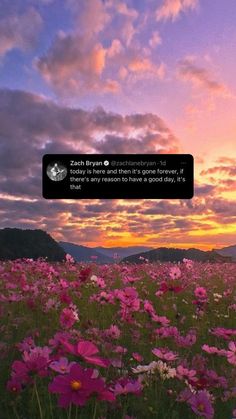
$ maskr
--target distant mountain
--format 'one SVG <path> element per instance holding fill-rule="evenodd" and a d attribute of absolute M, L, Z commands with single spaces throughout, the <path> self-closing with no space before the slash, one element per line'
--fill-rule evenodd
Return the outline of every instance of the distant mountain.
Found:
<path fill-rule="evenodd" d="M 232 257 L 232 260 L 235 261 L 236 261 L 236 245 L 232 245 L 232 246 L 225 247 L 221 249 L 212 249 L 218 254 L 224 256 L 228 256 Z"/>
<path fill-rule="evenodd" d="M 28 229 L 24 230 L 16 228 L 6 228 L 0 230 L 0 260 L 12 260 L 20 258 L 29 258 L 36 259 L 40 257 L 47 257 L 48 261 L 62 261 L 65 257 L 65 252 L 58 244 L 49 234 L 44 231 L 38 229 L 34 230 Z"/>
<path fill-rule="evenodd" d="M 132 255 L 137 254 L 141 252 L 145 252 L 150 250 L 154 248 L 151 247 L 143 246 L 131 246 L 127 247 L 113 247 L 109 248 L 103 247 L 98 247 L 92 248 L 97 251 L 99 251 L 98 252 L 110 257 L 113 258 L 113 255 L 116 254 L 118 255 L 118 258 L 123 258 Z"/>
<path fill-rule="evenodd" d="M 140 258 L 140 256 L 147 259 L 151 262 L 157 262 L 155 261 L 166 262 L 176 262 L 181 261 L 185 258 L 197 261 L 207 262 L 205 261 L 216 262 L 230 262 L 232 258 L 228 257 L 222 256 L 217 253 L 213 251 L 202 251 L 194 248 L 188 249 L 167 248 L 159 248 L 126 257 L 121 262 L 140 263 L 144 262 Z"/>
<path fill-rule="evenodd" d="M 107 264 L 112 263 L 114 262 L 113 258 L 110 257 L 106 255 L 102 254 L 95 250 L 95 249 L 80 245 L 77 245 L 72 243 L 64 242 L 60 241 L 59 244 L 64 250 L 65 252 L 70 254 L 77 262 L 91 262 L 92 260 L 91 256 L 96 256 L 98 257 L 94 260 L 96 263 L 103 264 Z"/>

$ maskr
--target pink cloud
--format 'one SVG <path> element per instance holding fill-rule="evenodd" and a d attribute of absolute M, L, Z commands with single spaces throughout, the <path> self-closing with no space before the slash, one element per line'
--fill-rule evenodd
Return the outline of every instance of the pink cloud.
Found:
<path fill-rule="evenodd" d="M 152 35 L 149 41 L 149 44 L 151 48 L 155 48 L 157 46 L 162 44 L 162 40 L 160 35 L 158 31 L 154 31 L 152 34 Z"/>
<path fill-rule="evenodd" d="M 13 14 L 0 19 L 0 56 L 4 56 L 8 51 L 15 49 L 26 50 L 33 47 L 37 39 L 38 34 L 42 26 L 42 19 L 39 13 L 32 7 L 25 12 L 21 14 Z"/>
<path fill-rule="evenodd" d="M 59 33 L 47 53 L 43 56 L 35 61 L 36 67 L 47 83 L 52 86 L 55 91 L 59 94 L 82 94 L 87 91 L 95 91 L 99 92 L 110 91 L 118 91 L 119 87 L 118 82 L 110 79 L 101 79 L 106 63 L 106 49 L 99 43 L 88 42 L 85 38 L 73 33 L 67 35 L 63 33 Z"/>
<path fill-rule="evenodd" d="M 93 36 L 104 30 L 104 29 L 111 19 L 111 17 L 107 10 L 106 5 L 102 0 L 79 0 L 81 1 L 73 0 L 67 0 L 67 3 L 73 14 L 75 22 L 75 32 L 86 34 L 86 38 Z"/>
<path fill-rule="evenodd" d="M 226 165 L 228 166 L 217 166 L 210 168 L 206 170 L 202 170 L 201 173 L 201 175 L 209 175 L 219 173 L 224 173 L 229 176 L 236 176 L 236 166 L 230 166 Z"/>
<path fill-rule="evenodd" d="M 161 6 L 157 9 L 156 14 L 156 19 L 159 21 L 164 20 L 169 20 L 175 21 L 179 16 L 182 12 L 185 12 L 190 9 L 191 10 L 195 10 L 200 2 L 197 0 L 163 0 L 163 2 Z"/>
<path fill-rule="evenodd" d="M 194 59 L 185 59 L 179 62 L 178 73 L 181 79 L 185 81 L 189 81 L 194 87 L 199 87 L 210 92 L 215 95 L 219 95 L 225 97 L 232 96 L 227 87 L 222 83 L 217 81 L 206 69 L 195 64 Z"/>

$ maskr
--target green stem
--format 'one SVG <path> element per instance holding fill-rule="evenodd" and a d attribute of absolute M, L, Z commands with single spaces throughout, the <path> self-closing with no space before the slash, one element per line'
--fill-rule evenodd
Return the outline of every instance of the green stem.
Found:
<path fill-rule="evenodd" d="M 78 417 L 78 406 L 76 406 L 76 415 L 75 419 L 79 418 Z"/>
<path fill-rule="evenodd" d="M 49 393 L 49 400 L 50 408 L 51 418 L 53 419 L 53 414 L 52 403 L 51 394 L 49 391 L 48 395 Z"/>
<path fill-rule="evenodd" d="M 20 419 L 20 418 L 15 407 L 13 405 L 13 410 L 16 418 L 19 419 Z"/>
<path fill-rule="evenodd" d="M 39 411 L 40 415 L 40 419 L 43 419 L 42 409 L 40 401 L 38 392 L 37 388 L 36 379 L 34 383 L 35 392 L 37 400 Z"/>
<path fill-rule="evenodd" d="M 93 415 L 93 419 L 97 418 L 96 417 L 97 407 L 97 402 L 95 402 L 94 412 Z"/>
<path fill-rule="evenodd" d="M 68 419 L 71 419 L 72 403 L 70 403 L 69 410 L 69 412 Z"/>

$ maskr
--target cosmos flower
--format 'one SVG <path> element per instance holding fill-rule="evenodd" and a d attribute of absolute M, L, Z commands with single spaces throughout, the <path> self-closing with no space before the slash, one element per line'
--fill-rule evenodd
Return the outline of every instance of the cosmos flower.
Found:
<path fill-rule="evenodd" d="M 61 357 L 58 361 L 54 361 L 50 363 L 49 367 L 53 370 L 59 373 L 64 374 L 69 373 L 71 366 L 76 363 L 75 362 L 71 362 L 69 363 L 68 359 L 64 357 Z"/>
<path fill-rule="evenodd" d="M 207 292 L 205 288 L 203 287 L 196 287 L 195 291 L 194 292 L 195 295 L 197 299 L 201 300 L 199 301 L 203 300 L 206 300 L 207 298 Z"/>
<path fill-rule="evenodd" d="M 50 392 L 59 394 L 59 407 L 67 408 L 71 403 L 76 405 L 81 406 L 85 405 L 88 399 L 94 394 L 98 395 L 101 399 L 106 400 L 113 401 L 115 398 L 112 393 L 112 392 L 106 389 L 104 381 L 100 378 L 93 378 L 93 369 L 84 369 L 78 364 L 74 364 L 71 368 L 69 373 L 65 375 L 60 375 L 54 378 L 53 382 L 49 384 L 48 388 Z"/>
<path fill-rule="evenodd" d="M 180 271 L 179 267 L 175 266 L 173 267 L 171 267 L 170 270 L 169 274 L 172 279 L 177 279 L 181 277 L 181 269 Z"/>
<path fill-rule="evenodd" d="M 122 378 L 118 380 L 114 387 L 114 393 L 116 396 L 118 395 L 131 393 L 137 395 L 141 395 L 142 387 L 141 383 L 137 380 L 133 380 L 125 378 Z"/>
<path fill-rule="evenodd" d="M 234 365 L 236 365 L 236 346 L 235 342 L 231 341 L 230 340 L 228 347 L 229 347 L 229 351 L 227 351 L 227 356 L 226 354 L 228 362 Z"/>
<path fill-rule="evenodd" d="M 208 394 L 204 391 L 200 391 L 193 395 L 192 396 L 188 402 L 190 405 L 195 414 L 205 418 L 210 419 L 214 417 L 214 410 L 209 399 Z"/>
<path fill-rule="evenodd" d="M 110 363 L 109 361 L 95 355 L 99 352 L 99 351 L 97 347 L 92 342 L 88 341 L 81 341 L 74 345 L 68 342 L 69 341 L 62 340 L 61 342 L 67 351 L 68 352 L 78 356 L 79 355 L 80 356 L 86 361 L 92 364 L 104 367 L 107 367 Z"/>
<path fill-rule="evenodd" d="M 61 313 L 60 318 L 60 323 L 62 327 L 67 329 L 71 328 L 78 319 L 78 316 L 76 312 L 70 308 L 64 308 Z"/>
<path fill-rule="evenodd" d="M 152 350 L 152 353 L 158 357 L 164 360 L 168 361 L 172 361 L 177 359 L 178 357 L 178 355 L 169 350 L 165 348 L 156 348 Z"/>

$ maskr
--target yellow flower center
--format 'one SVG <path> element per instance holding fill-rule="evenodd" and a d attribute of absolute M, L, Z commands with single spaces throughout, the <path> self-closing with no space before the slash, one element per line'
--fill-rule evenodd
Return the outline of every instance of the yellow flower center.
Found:
<path fill-rule="evenodd" d="M 61 366 L 61 370 L 64 371 L 66 370 L 66 367 L 65 366 Z"/>
<path fill-rule="evenodd" d="M 205 410 L 205 407 L 201 402 L 198 406 L 198 410 L 202 412 Z"/>
<path fill-rule="evenodd" d="M 12 387 L 12 391 L 15 392 L 17 391 L 17 388 L 16 387 Z"/>
<path fill-rule="evenodd" d="M 76 390 L 76 391 L 80 389 L 82 387 L 82 383 L 79 381 L 73 380 L 75 381 L 73 381 L 70 383 L 72 390 Z"/>

